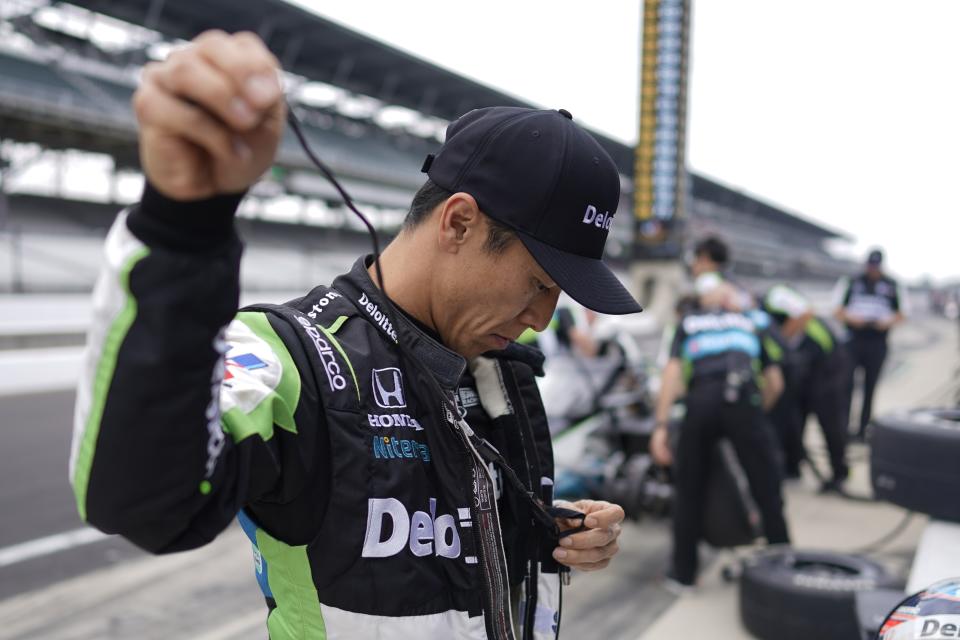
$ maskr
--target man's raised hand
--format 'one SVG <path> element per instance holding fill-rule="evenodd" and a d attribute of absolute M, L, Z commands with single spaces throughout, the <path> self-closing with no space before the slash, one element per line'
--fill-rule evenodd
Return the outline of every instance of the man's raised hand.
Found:
<path fill-rule="evenodd" d="M 280 81 L 278 61 L 257 36 L 248 32 L 230 34 L 217 30 L 201 33 L 186 47 L 171 53 L 165 61 L 148 65 L 144 68 L 142 81 L 132 100 L 139 125 L 140 158 L 146 177 L 154 187 L 167 197 L 177 200 L 193 200 L 247 190 L 271 166 L 282 134 L 286 110 Z"/>

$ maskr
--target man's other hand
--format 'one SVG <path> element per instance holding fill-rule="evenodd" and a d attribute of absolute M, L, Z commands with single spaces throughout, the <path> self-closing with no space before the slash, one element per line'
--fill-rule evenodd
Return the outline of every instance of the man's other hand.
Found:
<path fill-rule="evenodd" d="M 669 438 L 667 429 L 663 428 L 656 428 L 652 434 L 649 443 L 649 450 L 654 462 L 662 466 L 669 466 L 673 463 L 673 458 L 669 443 Z"/>
<path fill-rule="evenodd" d="M 605 568 L 613 557 L 619 550 L 618 539 L 621 532 L 621 523 L 624 518 L 624 512 L 621 506 L 604 501 L 580 500 L 572 503 L 560 503 L 564 506 L 588 514 L 583 524 L 589 529 L 560 539 L 560 545 L 553 551 L 553 557 L 559 562 L 570 567 L 584 571 L 592 571 Z M 579 520 L 561 519 L 558 519 L 561 531 L 579 527 Z"/>
<path fill-rule="evenodd" d="M 195 200 L 222 194 L 243 192 L 255 182 L 273 162 L 283 129 L 285 112 L 278 62 L 259 37 L 249 32 L 230 34 L 215 30 L 202 33 L 187 46 L 170 54 L 165 61 L 148 64 L 144 69 L 141 84 L 133 96 L 132 102 L 139 124 L 140 158 L 146 177 L 154 187 L 167 197 L 178 200 Z"/>

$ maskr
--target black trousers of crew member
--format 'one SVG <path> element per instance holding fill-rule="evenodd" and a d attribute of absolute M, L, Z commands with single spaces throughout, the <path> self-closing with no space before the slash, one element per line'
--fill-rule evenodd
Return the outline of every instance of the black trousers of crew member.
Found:
<path fill-rule="evenodd" d="M 801 422 L 801 401 L 804 394 L 803 388 L 807 374 L 806 369 L 792 357 L 794 353 L 790 353 L 781 364 L 784 380 L 784 389 L 777 401 L 768 414 L 769 422 L 778 445 L 778 462 L 781 466 L 786 478 L 798 478 L 800 474 L 800 463 L 806 456 L 802 439 L 803 426 Z"/>
<path fill-rule="evenodd" d="M 857 435 L 862 438 L 871 419 L 874 393 L 887 352 L 886 334 L 867 335 L 854 333 L 847 345 L 847 349 L 850 363 L 847 384 L 844 415 L 849 423 L 851 405 L 854 387 L 855 373 L 858 368 L 863 370 L 863 398 Z"/>
<path fill-rule="evenodd" d="M 848 476 L 846 453 L 848 437 L 847 429 L 846 398 L 845 386 L 847 382 L 847 373 L 843 358 L 837 357 L 817 362 L 811 370 L 810 375 L 800 400 L 800 414 L 799 425 L 801 430 L 799 438 L 802 446 L 803 430 L 810 414 L 815 415 L 821 428 L 828 451 L 833 481 L 841 482 Z"/>
<path fill-rule="evenodd" d="M 765 424 L 765 417 L 759 405 L 759 394 L 754 390 L 742 390 L 740 399 L 732 403 L 725 402 L 723 395 L 724 383 L 720 380 L 699 384 L 692 384 L 686 400 L 687 412 L 678 436 L 675 457 L 675 499 L 673 519 L 673 578 L 682 583 L 693 584 L 698 568 L 698 544 L 703 528 L 704 499 L 711 451 L 721 437 L 727 437 L 732 444 L 749 482 L 751 492 L 761 512 L 764 533 L 769 543 L 788 543 L 789 539 L 781 494 L 781 480 L 775 457 L 773 436 Z"/>

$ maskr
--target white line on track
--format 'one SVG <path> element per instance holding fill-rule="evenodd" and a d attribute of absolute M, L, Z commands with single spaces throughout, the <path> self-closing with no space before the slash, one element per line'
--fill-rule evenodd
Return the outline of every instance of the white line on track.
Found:
<path fill-rule="evenodd" d="M 77 529 L 9 546 L 0 549 L 0 568 L 35 558 L 47 555 L 68 549 L 94 543 L 110 536 L 88 527 Z"/>

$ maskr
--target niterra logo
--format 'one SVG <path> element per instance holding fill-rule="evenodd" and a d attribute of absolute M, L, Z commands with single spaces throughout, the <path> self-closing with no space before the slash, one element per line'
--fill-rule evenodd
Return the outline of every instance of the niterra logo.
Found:
<path fill-rule="evenodd" d="M 311 325 L 309 321 L 304 318 L 298 316 L 297 319 L 313 342 L 323 365 L 329 385 L 332 391 L 343 390 L 346 386 L 346 380 L 341 374 L 339 365 L 328 342 L 321 336 L 319 330 L 315 327 Z"/>
<path fill-rule="evenodd" d="M 379 310 L 378 304 L 372 303 L 364 292 L 361 292 L 359 303 L 368 314 L 395 342 L 398 341 L 397 333 L 394 329 L 392 324 L 386 314 Z"/>
<path fill-rule="evenodd" d="M 599 213 L 594 205 L 588 205 L 586 209 L 582 222 L 584 224 L 594 226 L 601 229 L 608 230 L 612 222 L 614 215 L 609 212 Z"/>
<path fill-rule="evenodd" d="M 461 543 L 454 516 L 449 514 L 436 515 L 437 499 L 429 498 L 429 512 L 415 511 L 411 516 L 402 502 L 393 498 L 370 498 L 368 502 L 368 514 L 365 538 L 362 551 L 362 558 L 384 558 L 398 555 L 406 546 L 415 557 L 433 556 L 454 559 L 461 556 Z M 464 528 L 472 526 L 471 515 L 469 508 L 458 508 L 457 512 L 460 526 Z M 464 561 L 469 564 L 476 564 L 476 556 L 465 556 Z M 391 532 L 386 540 L 380 540 L 385 531 Z M 389 519 L 389 525 L 383 525 Z"/>
<path fill-rule="evenodd" d="M 374 369 L 372 373 L 372 383 L 375 401 L 379 407 L 386 408 L 401 408 L 406 407 L 403 391 L 402 382 L 402 374 L 398 368 L 392 367 L 381 369 Z"/>
<path fill-rule="evenodd" d="M 339 292 L 331 290 L 324 295 L 320 297 L 318 301 L 313 305 L 311 309 L 307 314 L 311 319 L 315 319 L 317 315 L 323 312 L 323 308 L 327 306 L 333 299 L 342 297 Z"/>
<path fill-rule="evenodd" d="M 373 436 L 373 445 L 374 457 L 378 459 L 413 459 L 418 458 L 425 462 L 430 462 L 431 458 L 428 446 L 415 440 L 398 438 L 389 436 Z"/>
<path fill-rule="evenodd" d="M 367 414 L 369 425 L 376 428 L 407 427 L 412 428 L 418 431 L 422 431 L 423 429 L 418 420 L 407 414 Z"/>

